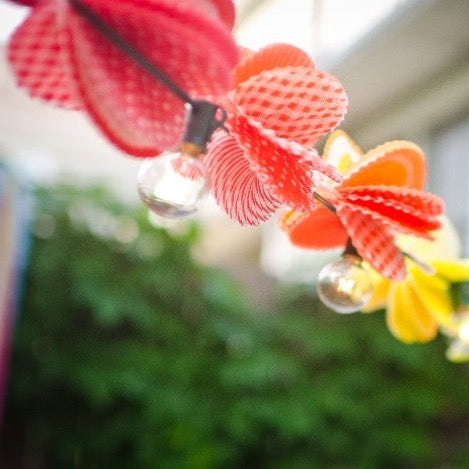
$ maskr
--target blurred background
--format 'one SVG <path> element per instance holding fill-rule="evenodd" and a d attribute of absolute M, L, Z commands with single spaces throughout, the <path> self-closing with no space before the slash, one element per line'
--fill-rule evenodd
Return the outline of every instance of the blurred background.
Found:
<path fill-rule="evenodd" d="M 4 57 L 5 41 L 29 10 L 0 0 L 0 318 L 1 388 L 6 390 L 0 438 L 0 468 L 64 468 L 365 467 L 469 467 L 469 376 L 467 366 L 447 363 L 443 337 L 428 345 L 402 345 L 386 329 L 383 313 L 342 317 L 322 308 L 313 294 L 313 282 L 319 268 L 338 253 L 316 253 L 292 248 L 272 221 L 260 228 L 240 228 L 209 202 L 199 218 L 166 229 L 156 228 L 137 199 L 135 180 L 140 162 L 123 155 L 106 141 L 82 114 L 50 108 L 16 88 Z M 465 0 L 294 0 L 237 0 L 236 40 L 253 50 L 271 42 L 289 42 L 306 50 L 319 66 L 341 79 L 351 102 L 343 127 L 365 151 L 389 139 L 411 139 L 426 151 L 429 169 L 428 189 L 446 199 L 448 214 L 460 234 L 465 256 L 469 255 L 468 193 L 469 163 L 469 2 Z"/>

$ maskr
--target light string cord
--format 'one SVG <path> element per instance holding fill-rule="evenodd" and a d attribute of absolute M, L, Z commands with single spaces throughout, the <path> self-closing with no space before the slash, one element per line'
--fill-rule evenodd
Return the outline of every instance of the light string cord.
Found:
<path fill-rule="evenodd" d="M 191 106 L 188 128 L 184 140 L 188 140 L 203 149 L 215 130 L 222 128 L 228 130 L 225 125 L 227 114 L 225 109 L 208 101 L 194 99 L 173 80 L 157 65 L 151 61 L 139 50 L 122 36 L 91 9 L 79 0 L 69 0 L 70 5 L 74 8 L 75 11 L 114 45 L 130 58 L 151 76 L 157 80 L 183 102 Z"/>

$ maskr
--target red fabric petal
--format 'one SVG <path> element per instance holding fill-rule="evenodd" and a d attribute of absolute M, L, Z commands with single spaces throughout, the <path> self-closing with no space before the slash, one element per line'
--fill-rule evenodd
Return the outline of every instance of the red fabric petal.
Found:
<path fill-rule="evenodd" d="M 235 20 L 235 8 L 233 2 L 230 0 L 204 0 L 211 4 L 216 8 L 219 19 L 225 23 L 227 27 L 231 30 L 233 28 Z M 201 4 L 201 0 L 195 0 L 196 4 Z"/>
<path fill-rule="evenodd" d="M 403 254 L 399 250 L 394 243 L 394 239 L 389 230 L 383 222 L 369 214 L 362 212 L 360 208 L 344 203 L 337 205 L 337 213 L 341 220 L 360 256 L 374 268 L 378 272 L 383 276 L 395 280 L 400 281 L 404 279 L 406 275 L 406 268 Z"/>
<path fill-rule="evenodd" d="M 73 32 L 73 49 L 87 108 L 95 121 L 113 142 L 127 152 L 139 156 L 147 156 L 173 146 L 179 141 L 183 131 L 185 112 L 184 105 L 162 85 L 106 40 L 80 17 L 74 14 L 70 21 Z M 220 94 L 226 92 L 230 85 L 231 70 L 237 58 L 237 49 L 227 31 L 219 26 L 219 22 L 185 9 L 187 2 L 175 3 L 168 0 L 129 2 L 106 2 L 95 0 L 87 0 L 88 5 L 151 61 L 157 64 L 187 92 L 194 97 Z"/>
<path fill-rule="evenodd" d="M 232 133 L 244 151 L 253 168 L 258 174 L 260 179 L 277 198 L 291 207 L 299 211 L 315 208 L 312 192 L 312 170 L 317 170 L 334 179 L 339 179 L 340 176 L 335 169 L 318 156 L 315 150 L 307 150 L 302 146 L 293 141 L 279 138 L 270 130 L 264 128 L 257 122 L 248 118 L 239 112 L 232 112 L 228 124 L 231 128 Z"/>
<path fill-rule="evenodd" d="M 343 86 L 336 78 L 326 73 L 311 67 L 287 67 L 266 70 L 251 77 L 237 86 L 233 94 L 233 101 L 235 105 L 242 109 L 247 116 L 262 123 L 263 127 L 273 130 L 277 136 L 294 141 L 306 146 L 313 146 L 321 138 L 332 131 L 342 120 L 346 114 L 348 102 Z"/>
<path fill-rule="evenodd" d="M 208 152 L 203 161 L 207 172 L 214 198 L 227 214 L 242 225 L 257 225 L 267 220 L 280 205 L 280 201 L 273 196 L 263 185 L 251 167 L 242 150 L 232 136 L 220 131 L 215 134 L 209 146 Z"/>
<path fill-rule="evenodd" d="M 82 103 L 108 138 L 126 152 L 140 156 L 152 155 L 175 145 L 183 132 L 185 113 L 184 104 L 107 40 L 73 9 L 67 1 L 45 0 L 32 11 L 30 18 L 20 28 L 10 44 L 10 56 L 19 84 L 27 87 L 30 93 L 66 107 L 79 107 Z M 238 50 L 229 32 L 231 1 L 227 0 L 183 0 L 176 2 L 169 0 L 81 0 L 152 62 L 158 65 L 192 97 L 212 99 L 229 91 L 232 79 L 231 72 L 237 61 Z"/>
<path fill-rule="evenodd" d="M 290 44 L 276 43 L 267 46 L 257 52 L 246 53 L 238 65 L 235 70 L 235 85 L 239 84 L 245 81 L 252 76 L 256 75 L 264 71 L 276 68 L 290 66 L 298 66 L 314 68 L 314 64 L 310 57 L 302 50 Z"/>
<path fill-rule="evenodd" d="M 288 210 L 281 216 L 280 223 L 283 230 L 287 233 L 290 240 L 293 244 L 299 247 L 313 249 L 326 249 L 346 246 L 348 235 L 338 216 L 329 210 L 321 204 L 317 204 L 316 208 L 305 213 Z"/>
<path fill-rule="evenodd" d="M 9 0 L 13 3 L 15 3 L 26 6 L 34 6 L 40 0 Z"/>
<path fill-rule="evenodd" d="M 27 89 L 31 96 L 41 98 L 61 107 L 72 109 L 77 109 L 83 106 L 70 56 L 70 45 L 68 36 L 64 28 L 59 27 L 68 6 L 63 2 L 47 1 L 39 4 L 13 34 L 8 45 L 8 59 L 12 67 L 18 85 Z"/>
<path fill-rule="evenodd" d="M 428 232 L 439 228 L 442 224 L 435 218 L 443 213 L 444 207 L 443 201 L 435 195 L 418 190 L 392 186 L 368 186 L 353 188 L 338 188 L 340 198 L 344 201 L 360 207 L 367 213 L 374 212 L 375 218 L 380 217 L 382 221 L 390 225 L 395 229 L 399 231 L 429 238 Z"/>

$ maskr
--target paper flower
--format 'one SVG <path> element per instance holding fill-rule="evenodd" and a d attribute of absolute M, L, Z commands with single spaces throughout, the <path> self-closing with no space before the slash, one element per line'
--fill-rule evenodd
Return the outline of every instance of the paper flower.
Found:
<path fill-rule="evenodd" d="M 322 177 L 314 190 L 317 198 L 326 204 L 317 203 L 313 209 L 304 213 L 289 209 L 281 217 L 281 224 L 293 244 L 304 248 L 321 249 L 345 246 L 347 239 L 351 241 L 358 254 L 383 276 L 395 280 L 403 280 L 407 273 L 403 254 L 395 243 L 395 234 L 406 233 L 430 239 L 430 232 L 440 227 L 438 216 L 443 212 L 443 202 L 438 197 L 423 191 L 426 174 L 425 158 L 419 147 L 410 142 L 396 141 L 385 143 L 364 154 L 344 132 L 338 131 L 330 136 L 324 151 L 324 159 L 333 164 L 345 174 L 339 184 Z"/>
<path fill-rule="evenodd" d="M 107 39 L 92 25 L 77 13 L 69 1 L 44 0 L 18 3 L 34 5 L 29 15 L 13 35 L 8 45 L 8 58 L 19 86 L 26 88 L 31 96 L 41 98 L 60 107 L 85 110 L 108 138 L 122 150 L 136 156 L 154 155 L 177 144 L 183 131 L 186 111 L 184 103 Z M 232 84 L 232 70 L 238 59 L 238 50 L 230 34 L 234 19 L 234 8 L 231 0 L 140 0 L 136 2 L 121 0 L 80 0 L 150 61 L 158 66 L 188 94 L 195 98 L 214 97 L 227 93 Z"/>
<path fill-rule="evenodd" d="M 243 225 L 256 225 L 268 219 L 282 203 L 300 210 L 313 208 L 312 179 L 313 170 L 317 170 L 336 180 L 340 178 L 339 173 L 316 153 L 313 147 L 319 139 L 330 132 L 342 121 L 347 109 L 347 98 L 342 85 L 336 78 L 316 68 L 306 53 L 288 44 L 273 44 L 255 53 L 244 50 L 244 56 L 235 70 L 235 85 L 223 103 L 228 113 L 227 125 L 230 134 L 220 131 L 214 136 L 204 160 L 212 187 L 212 192 L 217 202 L 231 218 Z"/>
<path fill-rule="evenodd" d="M 399 236 L 396 241 L 403 250 L 409 251 L 419 259 L 426 263 L 434 269 L 434 273 L 427 272 L 411 261 L 408 261 L 408 274 L 404 281 L 400 282 L 390 281 L 369 268 L 374 289 L 373 296 L 363 311 L 368 312 L 385 308 L 388 327 L 395 337 L 406 343 L 421 342 L 428 342 L 436 336 L 440 327 L 446 334 L 458 338 L 462 322 L 457 312 L 459 305 L 455 304 L 453 285 L 469 281 L 469 259 L 458 259 L 460 249 L 457 234 L 447 218 L 442 218 L 442 228 L 434 233 L 434 241 L 423 240 L 408 236 Z"/>

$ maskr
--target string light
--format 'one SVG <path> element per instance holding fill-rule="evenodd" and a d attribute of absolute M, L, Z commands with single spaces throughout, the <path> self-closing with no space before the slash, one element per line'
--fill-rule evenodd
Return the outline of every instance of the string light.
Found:
<path fill-rule="evenodd" d="M 208 183 L 204 166 L 200 158 L 206 151 L 206 146 L 216 129 L 223 128 L 227 116 L 225 110 L 219 106 L 208 101 L 194 100 L 169 77 L 162 69 L 152 62 L 143 54 L 96 14 L 79 0 L 69 0 L 74 9 L 117 47 L 186 104 L 188 110 L 186 124 L 185 134 L 176 151 L 166 151 L 156 157 L 147 159 L 141 166 L 137 179 L 137 190 L 142 201 L 158 216 L 168 218 L 181 218 L 192 214 L 197 210 L 198 206 L 208 192 Z"/>
<path fill-rule="evenodd" d="M 369 301 L 373 291 L 373 287 L 369 276 L 365 269 L 361 265 L 362 261 L 355 248 L 349 239 L 344 252 L 340 258 L 328 264 L 320 271 L 316 288 L 319 297 L 324 304 L 336 312 L 343 314 L 347 314 L 360 311 Z"/>

